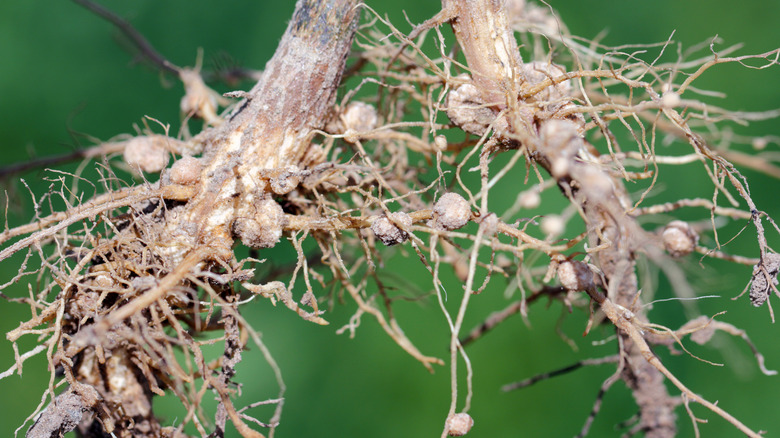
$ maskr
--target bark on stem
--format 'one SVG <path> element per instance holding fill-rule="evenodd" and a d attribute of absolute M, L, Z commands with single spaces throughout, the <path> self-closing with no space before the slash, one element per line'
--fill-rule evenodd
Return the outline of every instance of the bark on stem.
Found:
<path fill-rule="evenodd" d="M 326 123 L 327 115 L 335 101 L 336 93 L 356 28 L 359 11 L 356 0 L 300 0 L 286 31 L 273 57 L 267 64 L 261 80 L 249 91 L 246 101 L 229 117 L 229 123 L 222 130 L 227 136 L 240 131 L 243 138 L 240 143 L 249 145 L 243 158 L 261 160 L 270 168 L 296 163 L 300 161 L 308 145 L 306 141 L 312 130 L 319 129 Z M 275 141 L 286 132 L 297 133 L 288 143 L 279 144 Z"/>
<path fill-rule="evenodd" d="M 468 63 L 474 83 L 480 91 L 484 100 L 489 103 L 514 105 L 518 94 L 518 79 L 520 75 L 520 66 L 522 62 L 513 33 L 508 24 L 504 6 L 505 0 L 443 0 L 442 5 L 455 17 L 451 23 Z"/>
<path fill-rule="evenodd" d="M 292 18 L 272 59 L 268 62 L 260 80 L 249 92 L 243 93 L 244 99 L 222 125 L 205 134 L 209 138 L 204 156 L 206 164 L 203 168 L 199 192 L 186 207 L 186 211 L 169 222 L 171 231 L 190 230 L 173 236 L 169 246 L 179 252 L 171 257 L 182 260 L 187 252 L 204 244 L 229 257 L 235 238 L 245 239 L 236 229 L 264 228 L 269 224 L 254 223 L 258 201 L 272 197 L 271 189 L 262 175 L 267 170 L 300 166 L 310 147 L 314 131 L 324 125 L 335 102 L 337 90 L 356 29 L 359 15 L 358 0 L 299 0 Z M 280 228 L 285 224 L 272 224 Z"/>

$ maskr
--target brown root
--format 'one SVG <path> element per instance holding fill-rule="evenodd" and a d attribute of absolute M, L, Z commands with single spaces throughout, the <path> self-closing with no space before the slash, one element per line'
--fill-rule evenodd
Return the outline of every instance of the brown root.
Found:
<path fill-rule="evenodd" d="M 87 0 L 74 0 L 116 25 L 154 65 L 180 79 L 186 90 L 180 106 L 185 120 L 179 138 L 147 129 L 69 157 L 104 157 L 102 188 L 90 196 L 76 188 L 83 176 L 60 172 L 49 193 L 32 197 L 36 215 L 30 223 L 0 232 L 0 261 L 23 259 L 15 275 L 0 288 L 29 280 L 29 296 L 0 296 L 30 307 L 32 316 L 7 333 L 16 361 L 0 378 L 21 372 L 25 361 L 45 352 L 52 378 L 27 437 L 50 437 L 76 430 L 83 436 L 150 437 L 225 436 L 231 423 L 242 437 L 272 436 L 280 423 L 286 388 L 279 368 L 240 307 L 262 297 L 308 322 L 327 326 L 329 305 L 349 301 L 355 312 L 337 332 L 354 335 L 366 315 L 400 348 L 429 371 L 448 363 L 451 397 L 441 436 L 463 436 L 480 423 L 470 415 L 475 367 L 465 348 L 519 312 L 526 320 L 530 305 L 546 298 L 570 312 L 579 307 L 590 313 L 584 333 L 604 323 L 617 341 L 612 353 L 504 387 L 513 390 L 584 366 L 616 363 L 614 373 L 604 381 L 579 435 L 586 436 L 608 390 L 619 380 L 630 389 L 639 412 L 631 430 L 652 438 L 677 435 L 679 410 L 685 409 L 697 428 L 690 402 L 699 403 L 749 436 L 759 435 L 721 407 L 690 390 L 657 356 L 652 347 L 685 348 L 684 338 L 706 344 L 717 330 L 742 338 L 750 347 L 763 373 L 773 375 L 743 329 L 699 314 L 693 302 L 689 322 L 676 331 L 651 322 L 653 284 L 639 274 L 642 263 L 660 267 L 682 300 L 696 298 L 679 263 L 700 255 L 753 266 L 749 298 L 755 306 L 773 302 L 780 257 L 769 246 L 762 220 L 780 229 L 754 202 L 740 166 L 778 177 L 776 165 L 713 146 L 723 139 L 717 123 L 767 118 L 777 113 L 747 114 L 707 105 L 693 98 L 695 79 L 720 63 L 776 66 L 780 50 L 749 56 L 732 56 L 730 49 L 694 60 L 659 61 L 670 42 L 644 48 L 659 51 L 651 62 L 623 49 L 581 44 L 549 9 L 525 2 L 445 0 L 441 12 L 406 34 L 356 0 L 300 0 L 277 50 L 252 89 L 219 95 L 207 85 L 199 60 L 194 68 L 173 66 L 124 20 Z M 396 302 L 437 299 L 446 329 L 447 362 L 420 349 Z M 250 341 L 261 351 L 280 388 L 267 401 L 237 407 L 241 386 L 237 368 Z M 668 166 L 698 166 L 713 192 L 647 206 Z M 497 277 L 522 296 L 462 336 L 471 304 L 492 293 Z M 722 221 L 735 220 L 754 226 L 755 255 L 729 254 L 718 234 Z M 389 283 L 394 253 L 418 258 L 431 283 L 416 292 L 398 272 L 405 291 Z M 180 423 L 168 426 L 155 414 L 154 397 L 175 395 L 186 412 Z M 686 153 L 656 151 L 657 135 L 679 140 Z M 262 403 L 277 405 L 274 414 L 261 422 L 246 411 Z M 290 247 L 293 264 L 277 267 L 273 248 Z M 698 220 L 668 220 L 690 206 Z M 189 118 L 203 119 L 202 132 L 189 136 Z M 130 172 L 139 182 L 126 188 L 116 172 Z M 205 412 L 204 401 L 210 393 L 217 401 L 216 412 Z M 35 337 L 37 345 L 20 354 L 21 340 Z M 452 26 L 455 40 L 445 36 L 440 27 Z M 556 196 L 566 207 L 547 210 Z M 24 165 L 0 170 L 0 175 L 18 172 Z M 361 10 L 370 23 L 358 29 Z M 667 225 L 651 231 L 648 221 Z M 338 98 L 341 83 L 349 88 Z"/>

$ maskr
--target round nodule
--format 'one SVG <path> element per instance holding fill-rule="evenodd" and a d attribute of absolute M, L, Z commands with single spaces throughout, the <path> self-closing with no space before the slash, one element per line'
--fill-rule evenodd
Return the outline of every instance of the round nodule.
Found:
<path fill-rule="evenodd" d="M 432 226 L 437 229 L 445 231 L 449 231 L 461 228 L 466 225 L 471 218 L 471 209 L 467 200 L 457 193 L 450 192 L 441 196 L 434 206 L 433 213 Z"/>
<path fill-rule="evenodd" d="M 158 136 L 139 136 L 127 141 L 123 154 L 124 161 L 133 169 L 139 169 L 144 172 L 153 173 L 159 172 L 167 166 L 169 159 L 169 154 L 163 142 Z"/>
<path fill-rule="evenodd" d="M 664 229 L 662 233 L 662 238 L 665 249 L 671 256 L 676 258 L 690 254 L 695 250 L 699 237 L 697 233 L 685 222 L 676 220 L 669 223 Z"/>
<path fill-rule="evenodd" d="M 184 185 L 191 185 L 195 183 L 199 180 L 202 167 L 199 159 L 187 156 L 180 159 L 173 163 L 170 170 L 170 181 L 175 184 Z"/>
<path fill-rule="evenodd" d="M 274 246 L 280 241 L 284 226 L 284 212 L 282 208 L 278 203 L 271 199 L 263 199 L 255 205 L 254 215 L 250 217 L 240 217 L 234 222 L 233 229 L 236 236 L 247 246 L 254 248 L 269 248 Z"/>
<path fill-rule="evenodd" d="M 585 291 L 595 289 L 594 277 L 593 273 L 585 262 L 574 260 L 567 260 L 558 264 L 557 273 L 561 286 L 570 291 Z"/>
<path fill-rule="evenodd" d="M 408 229 L 413 223 L 412 219 L 408 214 L 401 212 L 396 212 L 386 216 L 382 216 L 376 219 L 370 228 L 378 239 L 388 246 L 406 242 L 410 235 L 403 229 Z"/>
<path fill-rule="evenodd" d="M 467 434 L 473 426 L 474 422 L 472 417 L 466 413 L 458 413 L 448 416 L 446 423 L 446 429 L 449 436 L 462 436 Z"/>

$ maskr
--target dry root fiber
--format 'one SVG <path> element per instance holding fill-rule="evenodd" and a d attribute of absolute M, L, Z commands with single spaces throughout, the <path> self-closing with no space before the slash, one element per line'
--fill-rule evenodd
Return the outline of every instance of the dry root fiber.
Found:
<path fill-rule="evenodd" d="M 713 257 L 754 267 L 749 299 L 759 307 L 776 291 L 780 257 L 770 247 L 761 221 L 774 222 L 752 200 L 747 180 L 730 159 L 736 157 L 742 166 L 778 175 L 775 165 L 733 153 L 717 122 L 751 120 L 775 115 L 735 113 L 696 101 L 692 83 L 708 69 L 727 62 L 776 68 L 779 51 L 737 57 L 713 50 L 704 57 L 663 61 L 664 44 L 646 48 L 659 51 L 655 60 L 573 38 L 551 10 L 528 2 L 444 0 L 441 12 L 406 35 L 356 0 L 300 0 L 277 50 L 261 74 L 243 72 L 257 81 L 251 89 L 220 96 L 206 85 L 198 67 L 185 69 L 168 62 L 124 20 L 88 0 L 74 0 L 118 26 L 155 65 L 182 81 L 186 93 L 181 103 L 185 126 L 201 118 L 202 130 L 193 136 L 184 128 L 179 139 L 147 129 L 141 136 L 100 146 L 84 156 L 122 155 L 108 160 L 109 181 L 128 168 L 142 180 L 133 186 L 111 189 L 82 202 L 71 202 L 66 179 L 44 198 L 61 198 L 70 208 L 37 214 L 33 222 L 0 233 L 0 262 L 16 255 L 23 259 L 16 276 L 1 287 L 36 277 L 29 296 L 2 297 L 31 307 L 34 316 L 7 334 L 17 361 L 0 379 L 21 371 L 24 360 L 45 352 L 53 376 L 27 437 L 55 437 L 74 429 L 82 436 L 151 437 L 224 436 L 229 421 L 243 438 L 273 435 L 280 423 L 285 388 L 278 368 L 257 334 L 241 317 L 240 307 L 257 296 L 281 303 L 310 323 L 328 324 L 322 302 L 349 296 L 357 312 L 341 330 L 354 333 L 364 316 L 372 317 L 397 344 L 430 371 L 445 361 L 420 352 L 392 312 L 397 296 L 383 284 L 381 270 L 389 245 L 415 252 L 428 272 L 448 328 L 451 399 L 441 436 L 465 436 L 480 419 L 470 417 L 473 368 L 464 347 L 542 297 L 592 311 L 586 332 L 600 322 L 614 327 L 614 349 L 608 356 L 575 365 L 616 364 L 616 371 L 601 387 L 601 395 L 620 379 L 631 389 L 639 412 L 629 432 L 651 437 L 675 437 L 682 404 L 698 428 L 690 403 L 701 404 L 751 437 L 758 433 L 684 385 L 657 357 L 652 347 L 684 348 L 683 337 L 705 344 L 717 329 L 742 338 L 752 347 L 762 372 L 771 374 L 744 332 L 711 316 L 694 317 L 677 331 L 651 323 L 646 311 L 654 291 L 639 288 L 638 263 L 643 260 L 660 267 L 680 292 L 690 290 L 684 274 L 670 258 Z M 280 392 L 265 402 L 277 405 L 273 415 L 261 423 L 233 404 L 240 387 L 236 368 L 249 341 L 262 351 L 277 376 Z M 702 166 L 713 190 L 697 198 L 647 206 L 670 166 Z M 478 293 L 494 293 L 493 282 L 504 281 L 523 296 L 461 339 L 465 314 Z M 755 258 L 724 253 L 716 229 L 725 220 L 749 221 L 755 229 Z M 291 273 L 256 273 L 261 260 L 240 255 L 239 244 L 264 258 L 274 246 L 291 245 L 298 257 Z M 176 425 L 161 425 L 153 406 L 155 396 L 177 396 L 187 413 Z M 556 192 L 569 202 L 563 211 L 545 211 L 539 220 L 526 218 Z M 668 216 L 688 207 L 700 208 L 702 221 L 668 220 Z M 676 140 L 675 152 L 666 157 L 655 150 L 657 134 Z M 446 297 L 443 270 L 452 271 L 459 284 Z M 36 336 L 38 346 L 19 354 L 18 339 Z M 206 393 L 219 399 L 215 413 L 202 409 Z M 219 358 L 206 358 L 205 346 L 222 344 Z M 600 405 L 600 396 L 580 433 L 586 435 Z M 651 220 L 669 225 L 658 231 L 646 227 Z M 454 40 L 440 32 L 450 25 Z M 509 385 L 517 389 L 540 379 Z"/>

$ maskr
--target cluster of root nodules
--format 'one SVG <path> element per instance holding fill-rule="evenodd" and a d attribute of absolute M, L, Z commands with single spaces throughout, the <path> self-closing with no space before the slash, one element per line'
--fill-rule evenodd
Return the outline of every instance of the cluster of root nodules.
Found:
<path fill-rule="evenodd" d="M 597 303 L 620 333 L 603 359 L 583 361 L 570 368 L 618 362 L 616 374 L 603 383 L 602 394 L 620 377 L 632 388 L 640 413 L 635 431 L 674 430 L 674 407 L 680 401 L 707 402 L 673 378 L 680 397 L 669 394 L 663 380 L 671 375 L 650 350 L 651 345 L 682 346 L 685 335 L 704 344 L 710 331 L 721 330 L 749 341 L 741 330 L 706 316 L 674 330 L 650 323 L 647 314 L 654 290 L 639 290 L 636 261 L 640 253 L 659 266 L 683 300 L 692 288 L 675 259 L 705 256 L 755 266 L 751 298 L 756 305 L 766 302 L 777 281 L 777 257 L 767 243 L 760 219 L 772 220 L 754 205 L 744 176 L 724 156 L 753 141 L 721 133 L 717 124 L 722 119 L 738 120 L 743 114 L 685 99 L 692 95 L 691 82 L 709 68 L 728 62 L 775 65 L 777 52 L 730 58 L 713 51 L 689 62 L 661 57 L 669 43 L 647 46 L 659 59 L 644 61 L 618 47 L 598 53 L 569 34 L 548 10 L 514 1 L 519 10 L 499 11 L 514 30 L 527 50 L 516 69 L 497 68 L 491 73 L 519 76 L 490 78 L 487 72 L 473 72 L 451 54 L 463 52 L 467 57 L 518 45 L 509 40 L 479 48 L 445 38 L 434 19 L 406 35 L 380 19 L 358 33 L 353 83 L 310 137 L 304 151 L 275 168 L 251 168 L 227 151 L 208 150 L 229 134 L 190 148 L 187 138 L 161 142 L 177 155 L 197 155 L 207 147 L 201 158 L 182 157 L 165 170 L 168 160 L 132 151 L 142 143 L 127 142 L 123 164 L 149 172 L 164 171 L 158 183 L 110 190 L 63 213 L 38 214 L 34 225 L 3 233 L 0 243 L 21 238 L 0 252 L 0 260 L 27 251 L 18 274 L 9 284 L 35 277 L 40 286 L 28 298 L 12 298 L 30 305 L 35 316 L 7 335 L 14 344 L 24 335 L 38 336 L 39 346 L 17 355 L 16 364 L 0 378 L 21 370 L 24 360 L 45 352 L 64 391 L 52 385 L 28 436 L 45 437 L 76 427 L 87 437 L 114 431 L 119 436 L 177 436 L 189 424 L 201 435 L 221 435 L 228 420 L 246 437 L 258 436 L 245 422 L 257 421 L 232 405 L 239 387 L 233 379 L 247 336 L 265 350 L 236 307 L 256 295 L 280 303 L 310 322 L 327 323 L 320 304 L 351 298 L 356 313 L 337 332 L 355 334 L 364 316 L 371 318 L 407 353 L 429 369 L 444 362 L 418 350 L 393 304 L 423 298 L 437 299 L 450 329 L 451 409 L 442 421 L 446 434 L 463 435 L 477 419 L 469 417 L 471 383 L 459 392 L 459 376 L 474 374 L 465 347 L 514 314 L 528 315 L 529 306 L 542 298 L 560 301 L 565 310 Z M 183 217 L 199 217 L 195 198 L 204 187 L 233 187 L 244 187 L 224 198 L 239 214 L 221 228 L 222 244 L 186 247 L 198 232 Z M 671 166 L 705 172 L 713 184 L 694 198 L 649 205 Z M 237 240 L 264 255 L 270 246 L 292 244 L 298 260 L 259 279 L 251 268 L 257 260 L 238 260 L 232 249 Z M 751 220 L 758 230 L 757 252 L 743 256 L 726 253 L 714 225 Z M 512 298 L 464 338 L 464 316 L 473 300 L 495 298 L 502 289 Z M 391 251 L 417 257 L 429 282 L 418 295 L 411 291 L 406 277 L 392 271 Z M 164 428 L 153 415 L 153 396 L 173 393 L 185 408 L 176 428 Z M 767 154 L 739 164 L 757 170 L 777 170 Z M 659 132 L 676 141 L 673 152 L 662 156 L 655 148 Z M 682 209 L 697 209 L 696 219 L 686 222 L 668 219 Z M 219 400 L 214 418 L 204 413 L 203 402 L 208 396 Z M 460 2 L 460 8 L 494 7 L 491 2 Z M 559 205 L 562 196 L 569 204 L 557 211 L 539 210 L 540 205 Z M 279 420 L 279 409 L 266 421 L 272 428 Z M 74 206 L 65 190 L 53 195 Z M 511 59 L 503 52 L 483 64 Z M 214 157 L 223 157 L 227 167 L 215 169 Z M 456 314 L 444 302 L 461 300 Z M 593 417 L 586 420 L 581 432 L 585 436 Z M 697 312 L 695 301 L 685 301 L 693 313 Z M 248 169 L 249 175 L 235 175 L 235 169 Z M 754 352 L 764 373 L 763 356 Z M 718 406 L 707 407 L 726 418 Z M 436 49 L 424 51 L 432 39 Z M 516 94 L 504 99 L 505 88 Z M 724 145 L 714 152 L 708 144 Z M 42 266 L 29 268 L 35 258 Z"/>
<path fill-rule="evenodd" d="M 47 355 L 56 377 L 36 412 L 26 436 L 36 438 L 51 437 L 76 429 L 81 436 L 181 437 L 181 425 L 193 425 L 202 437 L 215 430 L 224 430 L 227 417 L 240 425 L 250 416 L 237 412 L 230 401 L 240 387 L 231 381 L 246 341 L 241 334 L 245 329 L 235 304 L 239 297 L 232 284 L 252 278 L 252 272 L 230 264 L 210 263 L 207 251 L 198 255 L 196 265 L 186 259 L 175 264 L 156 243 L 166 216 L 176 213 L 180 206 L 175 202 L 153 199 L 139 202 L 120 210 L 106 211 L 32 244 L 15 280 L 33 275 L 42 288 L 35 295 L 11 300 L 29 303 L 35 316 L 6 335 L 15 345 L 25 335 L 38 336 L 38 347 L 17 356 L 16 364 L 1 377 L 20 370 L 25 360 L 42 353 Z M 153 412 L 153 397 L 167 392 L 179 398 L 184 409 L 179 414 L 177 427 L 163 427 Z M 208 397 L 220 400 L 216 419 L 205 419 L 201 404 Z M 26 267 L 36 255 L 43 266 L 34 270 Z M 99 236 L 114 235 L 110 240 Z"/>

